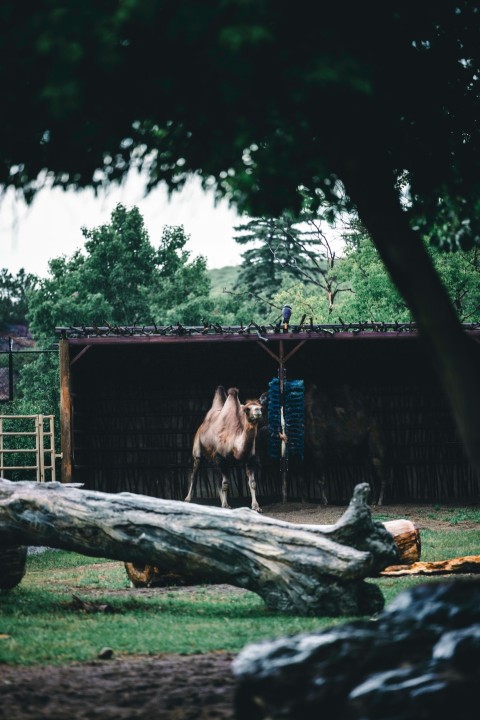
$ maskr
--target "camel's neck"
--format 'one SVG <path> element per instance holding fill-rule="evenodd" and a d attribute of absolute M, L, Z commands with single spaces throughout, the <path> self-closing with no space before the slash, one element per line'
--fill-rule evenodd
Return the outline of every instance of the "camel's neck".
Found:
<path fill-rule="evenodd" d="M 252 424 L 245 419 L 243 426 L 243 431 L 237 438 L 235 445 L 235 456 L 237 457 L 244 456 L 248 454 L 253 454 L 255 450 L 255 441 L 257 428 L 256 424 Z"/>

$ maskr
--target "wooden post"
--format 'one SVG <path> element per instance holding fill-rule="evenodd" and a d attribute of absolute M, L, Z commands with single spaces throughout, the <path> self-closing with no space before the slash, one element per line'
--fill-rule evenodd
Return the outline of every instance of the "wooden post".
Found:
<path fill-rule="evenodd" d="M 41 456 L 40 439 L 40 428 L 39 424 L 41 416 L 35 414 L 34 418 L 35 432 L 35 446 L 36 468 L 36 478 L 37 482 L 41 482 L 41 464 L 40 460 Z"/>
<path fill-rule="evenodd" d="M 287 481 L 288 461 L 287 446 L 284 438 L 286 435 L 284 407 L 284 383 L 286 375 L 286 362 L 294 353 L 298 351 L 305 341 L 301 341 L 285 357 L 283 341 L 279 340 L 279 354 L 278 356 L 261 343 L 257 343 L 264 351 L 277 361 L 279 368 L 278 372 L 279 382 L 280 408 L 280 421 L 282 437 L 281 442 L 280 469 L 282 492 L 282 502 L 285 503 L 287 498 Z"/>
<path fill-rule="evenodd" d="M 55 449 L 54 426 L 54 416 L 50 414 L 49 419 L 49 429 L 50 441 L 49 448 L 50 454 L 51 476 L 51 481 L 56 482 L 56 453 Z"/>
<path fill-rule="evenodd" d="M 9 400 L 12 401 L 14 397 L 13 374 L 13 340 L 10 336 L 9 341 Z"/>
<path fill-rule="evenodd" d="M 3 449 L 4 445 L 3 426 L 3 420 L 4 419 L 0 418 L 0 476 L 1 478 L 5 477 L 4 472 L 4 456 Z"/>
<path fill-rule="evenodd" d="M 61 473 L 61 481 L 64 483 L 70 483 L 72 479 L 72 416 L 70 378 L 70 361 L 68 340 L 64 338 L 59 342 L 60 364 L 60 417 L 61 439 L 62 466 Z"/>
<path fill-rule="evenodd" d="M 285 424 L 284 401 L 284 385 L 286 372 L 284 360 L 284 349 L 283 342 L 280 340 L 279 347 L 279 383 L 280 405 L 280 420 L 282 437 L 281 442 L 280 472 L 281 474 L 282 502 L 286 504 L 287 498 L 287 465 L 288 461 L 286 444 L 284 439 L 286 432 Z"/>

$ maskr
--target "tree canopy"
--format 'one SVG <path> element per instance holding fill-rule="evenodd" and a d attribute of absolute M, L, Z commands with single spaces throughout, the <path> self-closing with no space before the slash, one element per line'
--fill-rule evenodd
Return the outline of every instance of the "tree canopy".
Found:
<path fill-rule="evenodd" d="M 478 235 L 474 216 L 465 224 L 465 211 L 477 203 L 478 178 L 478 4 L 469 0 L 377 3 L 336 2 L 322 8 L 321 23 L 312 22 L 309 4 L 302 0 L 294 9 L 271 0 L 207 0 L 201 4 L 186 0 L 178 6 L 168 0 L 92 1 L 63 3 L 58 0 L 40 0 L 28 15 L 12 0 L 4 1 L 1 11 L 3 33 L 1 83 L 4 109 L 1 122 L 2 183 L 33 191 L 38 174 L 46 168 L 61 186 L 83 187 L 121 178 L 138 160 L 148 165 L 152 185 L 164 179 L 174 188 L 183 182 L 188 171 L 200 172 L 208 183 L 215 176 L 219 192 L 230 194 L 238 204 L 274 216 L 299 203 L 296 191 L 300 185 L 336 198 L 335 178 L 347 179 L 355 172 L 379 180 L 388 176 L 390 188 L 402 178 L 410 186 L 411 214 L 440 231 L 446 222 L 450 239 L 466 242 Z"/>
<path fill-rule="evenodd" d="M 129 209 L 119 203 L 112 212 L 110 222 L 96 228 L 82 230 L 85 240 L 85 252 L 78 250 L 69 258 L 62 256 L 51 260 L 49 264 L 49 276 L 38 283 L 38 287 L 29 294 L 29 311 L 30 329 L 35 337 L 52 338 L 55 326 L 70 325 L 101 325 L 106 323 L 124 325 L 142 324 L 147 325 L 168 323 L 178 316 L 187 318 L 184 322 L 201 323 L 201 309 L 199 302 L 209 291 L 209 281 L 204 257 L 192 259 L 185 246 L 188 239 L 182 227 L 164 227 L 158 250 L 152 245 L 141 215 L 137 207 Z"/>
<path fill-rule="evenodd" d="M 42 172 L 63 187 L 93 186 L 121 179 L 132 165 L 148 168 L 150 187 L 164 179 L 172 190 L 181 186 L 190 172 L 200 173 L 205 183 L 256 217 L 278 217 L 286 210 L 297 211 L 301 204 L 300 187 L 322 203 L 326 199 L 341 207 L 354 206 L 420 330 L 427 351 L 448 396 L 472 464 L 480 471 L 480 384 L 477 349 L 461 329 L 456 312 L 423 244 L 424 234 L 453 247 L 469 247 L 478 241 L 480 157 L 479 127 L 480 5 L 468 0 L 366 2 L 343 0 L 322 5 L 320 22 L 312 22 L 311 3 L 301 0 L 293 6 L 271 0 L 185 0 L 178 4 L 168 0 L 84 0 L 67 4 L 57 0 L 39 0 L 26 17 L 23 5 L 7 0 L 0 7 L 2 28 L 0 75 L 2 110 L 0 116 L 0 185 L 18 187 L 30 198 Z"/>

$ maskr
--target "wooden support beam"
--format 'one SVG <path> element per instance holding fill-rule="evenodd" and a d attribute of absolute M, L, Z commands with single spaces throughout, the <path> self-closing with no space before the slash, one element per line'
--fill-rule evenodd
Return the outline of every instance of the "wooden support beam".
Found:
<path fill-rule="evenodd" d="M 69 342 L 65 339 L 61 339 L 59 343 L 60 386 L 60 416 L 61 438 L 62 465 L 61 468 L 61 479 L 63 483 L 70 483 L 72 479 L 72 406 L 70 380 L 70 363 Z"/>

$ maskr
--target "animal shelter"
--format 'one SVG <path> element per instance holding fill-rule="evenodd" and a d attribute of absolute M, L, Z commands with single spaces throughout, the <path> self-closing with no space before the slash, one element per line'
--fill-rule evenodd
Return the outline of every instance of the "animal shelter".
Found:
<path fill-rule="evenodd" d="M 185 499 L 192 467 L 192 444 L 195 433 L 209 408 L 218 385 L 238 388 L 241 401 L 262 396 L 274 380 L 296 381 L 333 391 L 347 386 L 353 388 L 381 429 L 388 469 L 384 502 L 466 502 L 478 499 L 477 482 L 465 458 L 447 402 L 422 349 L 414 324 L 291 325 L 263 326 L 251 323 L 248 327 L 74 327 L 56 329 L 60 347 L 62 482 L 82 483 L 86 488 L 108 492 L 126 491 L 179 500 Z M 297 439 L 304 430 L 301 417 L 290 431 L 302 451 L 282 460 L 259 437 L 256 450 L 260 465 L 257 478 L 257 494 L 262 504 L 282 499 L 282 472 L 286 473 L 286 499 L 320 502 L 319 470 L 309 449 Z M 324 480 L 330 504 L 346 504 L 357 482 L 376 482 L 367 461 L 359 454 L 344 452 L 330 457 Z M 206 465 L 199 474 L 196 502 L 219 503 L 213 467 Z M 230 491 L 233 506 L 248 505 L 249 495 L 243 468 L 234 469 Z M 336 405 L 334 410 L 338 416 L 349 415 L 350 409 Z M 465 326 L 465 331 L 480 337 L 479 326 Z"/>

